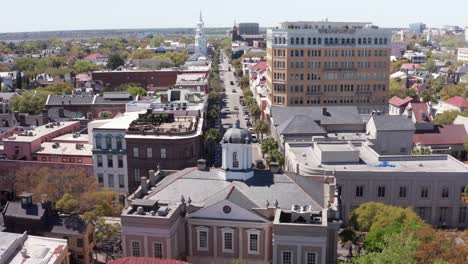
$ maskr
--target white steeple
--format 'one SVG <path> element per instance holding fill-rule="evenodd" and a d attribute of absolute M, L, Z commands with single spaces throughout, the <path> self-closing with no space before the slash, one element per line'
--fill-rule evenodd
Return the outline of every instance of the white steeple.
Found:
<path fill-rule="evenodd" d="M 200 10 L 199 22 L 198 20 L 197 25 L 197 27 L 195 35 L 195 53 L 198 53 L 202 55 L 207 55 L 207 39 L 205 35 L 204 24 L 202 13 Z"/>

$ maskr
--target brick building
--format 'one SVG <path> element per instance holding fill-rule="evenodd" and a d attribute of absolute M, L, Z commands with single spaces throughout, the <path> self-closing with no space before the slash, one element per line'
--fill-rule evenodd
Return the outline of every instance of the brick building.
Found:
<path fill-rule="evenodd" d="M 292 106 L 319 105 L 358 105 L 362 113 L 369 113 L 373 110 L 385 110 L 388 98 L 389 72 L 389 60 L 391 49 L 391 32 L 377 27 L 369 23 L 326 22 L 282 22 L 278 28 L 269 30 L 267 36 L 267 51 L 268 77 L 267 83 L 269 92 L 269 98 L 272 105 Z"/>

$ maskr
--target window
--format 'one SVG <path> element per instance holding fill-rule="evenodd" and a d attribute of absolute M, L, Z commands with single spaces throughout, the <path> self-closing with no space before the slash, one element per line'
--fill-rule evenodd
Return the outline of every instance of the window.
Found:
<path fill-rule="evenodd" d="M 208 249 L 208 228 L 204 227 L 197 227 L 197 247 L 199 251 L 207 251 Z"/>
<path fill-rule="evenodd" d="M 253 229 L 247 231 L 248 235 L 248 254 L 259 254 L 259 233 L 261 233 L 257 230 Z"/>
<path fill-rule="evenodd" d="M 290 251 L 282 251 L 281 263 L 284 264 L 291 264 L 293 263 L 292 256 L 292 252 Z"/>
<path fill-rule="evenodd" d="M 421 187 L 421 192 L 420 194 L 421 198 L 428 198 L 428 187 Z"/>
<path fill-rule="evenodd" d="M 123 156 L 119 156 L 121 155 L 117 156 L 118 160 L 118 168 L 123 168 Z"/>
<path fill-rule="evenodd" d="M 106 138 L 106 148 L 108 149 L 112 149 L 112 137 L 111 135 L 107 135 Z"/>
<path fill-rule="evenodd" d="M 239 166 L 239 164 L 237 152 L 233 152 L 232 157 L 232 167 L 234 168 L 238 168 Z"/>
<path fill-rule="evenodd" d="M 158 242 L 155 242 L 153 245 L 153 249 L 154 257 L 157 258 L 163 258 L 162 243 Z"/>
<path fill-rule="evenodd" d="M 114 186 L 114 174 L 108 174 L 108 187 L 113 188 Z"/>
<path fill-rule="evenodd" d="M 467 207 L 460 207 L 459 210 L 459 215 L 458 220 L 459 224 L 464 224 L 466 221 Z"/>
<path fill-rule="evenodd" d="M 153 154 L 152 153 L 152 148 L 151 147 L 147 147 L 147 158 L 152 158 Z"/>
<path fill-rule="evenodd" d="M 364 191 L 364 186 L 360 185 L 358 186 L 356 186 L 356 191 L 355 196 L 358 197 L 363 197 Z"/>
<path fill-rule="evenodd" d="M 97 167 L 103 167 L 103 164 L 102 157 L 103 156 L 99 155 L 97 157 Z"/>
<path fill-rule="evenodd" d="M 165 148 L 161 148 L 160 152 L 161 158 L 161 159 L 165 159 L 167 155 L 166 150 Z"/>
<path fill-rule="evenodd" d="M 233 230 L 229 228 L 224 228 L 226 229 L 222 229 L 222 238 L 223 252 L 233 252 Z"/>
<path fill-rule="evenodd" d="M 139 148 L 138 147 L 134 147 L 133 150 L 133 157 L 138 158 L 139 156 Z"/>
<path fill-rule="evenodd" d="M 111 155 L 107 155 L 107 166 L 108 168 L 112 168 L 113 166 L 113 156 Z"/>
<path fill-rule="evenodd" d="M 119 135 L 116 139 L 116 147 L 119 151 L 120 150 L 123 148 L 122 137 L 120 136 Z"/>
<path fill-rule="evenodd" d="M 442 192 L 441 194 L 442 198 L 448 198 L 449 196 L 449 189 L 448 187 L 444 187 L 442 188 Z"/>
<path fill-rule="evenodd" d="M 307 252 L 306 255 L 306 264 L 316 264 L 317 262 L 317 254 L 314 252 Z"/>
<path fill-rule="evenodd" d="M 385 197 L 385 186 L 378 186 L 378 197 L 382 198 Z"/>
<path fill-rule="evenodd" d="M 139 168 L 135 168 L 134 171 L 134 181 L 135 183 L 139 183 L 140 181 L 140 170 Z"/>
<path fill-rule="evenodd" d="M 405 186 L 400 186 L 399 191 L 399 197 L 402 198 L 406 198 L 407 196 L 407 187 Z"/>
<path fill-rule="evenodd" d="M 124 180 L 124 176 L 123 174 L 119 174 L 118 176 L 119 180 L 119 188 L 124 188 L 125 186 Z"/>
<path fill-rule="evenodd" d="M 77 247 L 81 247 L 79 248 L 83 247 L 83 239 L 79 238 L 77 240 Z"/>
<path fill-rule="evenodd" d="M 96 176 L 98 176 L 98 183 L 101 187 L 103 184 L 103 175 L 104 174 L 100 173 Z"/>
<path fill-rule="evenodd" d="M 97 135 L 95 139 L 96 143 L 96 149 L 102 149 L 102 137 L 101 135 Z"/>
<path fill-rule="evenodd" d="M 448 212 L 448 208 L 446 207 L 440 207 L 439 210 L 440 213 L 439 218 L 439 222 L 445 224 L 445 223 L 447 220 Z"/>
<path fill-rule="evenodd" d="M 141 256 L 140 247 L 140 242 L 138 241 L 133 241 L 131 242 L 132 252 L 132 256 L 137 257 Z"/>

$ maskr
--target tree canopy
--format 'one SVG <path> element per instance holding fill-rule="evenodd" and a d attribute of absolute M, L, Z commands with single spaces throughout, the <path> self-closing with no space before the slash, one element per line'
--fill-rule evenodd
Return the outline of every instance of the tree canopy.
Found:
<path fill-rule="evenodd" d="M 452 111 L 446 111 L 441 114 L 435 116 L 434 121 L 435 124 L 438 125 L 448 125 L 453 124 L 454 121 L 458 115 L 468 117 L 468 111 L 466 111 L 466 110 L 462 112 L 454 110 L 450 110 Z"/>
<path fill-rule="evenodd" d="M 147 94 L 147 92 L 144 88 L 136 86 L 129 86 L 127 89 L 128 92 L 134 97 L 136 97 L 138 95 L 142 96 L 146 96 Z"/>
<path fill-rule="evenodd" d="M 111 69 L 112 70 L 114 70 L 119 67 L 125 64 L 124 58 L 119 54 L 117 53 L 112 53 L 108 58 L 107 67 Z"/>

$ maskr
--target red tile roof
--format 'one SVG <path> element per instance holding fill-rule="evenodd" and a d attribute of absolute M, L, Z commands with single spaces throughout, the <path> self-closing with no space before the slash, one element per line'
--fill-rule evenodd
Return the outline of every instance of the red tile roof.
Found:
<path fill-rule="evenodd" d="M 437 126 L 434 131 L 427 133 L 415 134 L 413 140 L 415 144 L 432 145 L 453 145 L 464 144 L 464 141 L 467 136 L 467 133 L 463 125 L 447 125 L 443 126 Z"/>
<path fill-rule="evenodd" d="M 422 66 L 418 64 L 408 63 L 404 63 L 406 64 L 401 64 L 403 65 L 399 68 L 405 70 L 419 69 Z"/>
<path fill-rule="evenodd" d="M 116 260 L 108 261 L 107 264 L 188 264 L 188 262 L 180 261 L 178 260 L 166 259 L 148 258 L 142 257 L 128 257 L 119 259 Z"/>
<path fill-rule="evenodd" d="M 400 107 L 405 106 L 412 101 L 413 101 L 413 98 L 411 97 L 407 97 L 403 99 L 400 98 L 396 96 L 395 96 L 390 99 L 389 98 L 389 103 L 395 106 Z"/>
<path fill-rule="evenodd" d="M 446 100 L 445 103 L 450 104 L 456 107 L 461 108 L 468 108 L 468 100 L 460 96 L 455 96 Z"/>
<path fill-rule="evenodd" d="M 410 106 L 411 104 L 412 111 L 417 123 L 431 123 L 433 120 L 428 110 L 428 105 L 425 103 L 411 103 Z M 423 116 L 427 117 L 424 120 Z"/>
<path fill-rule="evenodd" d="M 83 59 L 88 60 L 90 60 L 99 58 L 103 58 L 104 56 L 102 54 L 98 53 L 94 53 L 90 54 Z"/>
<path fill-rule="evenodd" d="M 267 65 L 266 61 L 261 61 L 256 64 L 250 67 L 250 70 L 254 70 L 255 71 L 259 70 L 262 71 L 266 70 L 267 66 Z"/>

